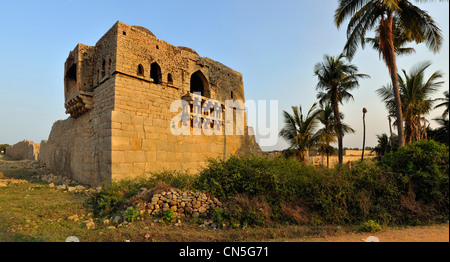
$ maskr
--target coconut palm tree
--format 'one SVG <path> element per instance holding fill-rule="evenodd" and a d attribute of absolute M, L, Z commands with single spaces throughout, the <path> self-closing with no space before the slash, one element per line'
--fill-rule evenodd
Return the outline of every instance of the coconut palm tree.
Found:
<path fill-rule="evenodd" d="M 284 126 L 278 135 L 286 140 L 290 143 L 288 151 L 294 152 L 295 156 L 301 161 L 305 162 L 306 152 L 316 147 L 322 138 L 322 135 L 316 131 L 318 121 L 318 117 L 321 112 L 321 110 L 317 108 L 317 103 L 314 103 L 311 107 L 306 115 L 303 114 L 301 106 L 292 106 L 292 114 L 291 114 L 283 110 L 284 122 Z"/>
<path fill-rule="evenodd" d="M 435 106 L 434 109 L 442 107 L 445 107 L 445 109 L 442 115 L 443 119 L 444 118 L 449 115 L 449 92 L 448 90 L 444 92 L 444 98 L 437 98 L 436 101 L 443 101 L 443 102 Z"/>
<path fill-rule="evenodd" d="M 386 133 L 385 135 L 384 133 L 380 135 L 377 135 L 377 140 L 378 144 L 376 145 L 372 151 L 373 152 L 375 152 L 377 156 L 381 157 L 387 153 L 391 152 L 392 150 L 392 148 L 391 143 L 389 138 Z"/>
<path fill-rule="evenodd" d="M 407 55 L 415 53 L 415 49 L 410 47 L 403 47 L 409 42 L 408 35 L 406 31 L 402 26 L 397 16 L 393 16 L 393 26 L 394 44 L 394 48 L 396 56 Z M 361 44 L 363 49 L 365 46 L 365 44 L 370 44 L 374 50 L 380 52 L 380 35 L 379 33 L 381 29 L 379 24 L 378 27 L 375 31 L 376 35 L 372 38 L 365 38 Z"/>
<path fill-rule="evenodd" d="M 318 121 L 324 126 L 317 132 L 321 135 L 321 140 L 318 145 L 319 152 L 327 156 L 327 168 L 329 168 L 329 156 L 334 152 L 334 148 L 329 144 L 333 143 L 337 143 L 336 138 L 350 132 L 353 133 L 356 131 L 346 124 L 342 122 L 344 116 L 341 111 L 340 114 L 341 123 L 339 124 L 335 123 L 334 113 L 332 108 L 329 102 L 325 104 L 320 104 L 320 108 L 321 112 L 318 117 Z"/>
<path fill-rule="evenodd" d="M 437 122 L 437 123 L 441 126 L 433 130 L 428 126 L 428 130 L 427 131 L 429 139 L 432 139 L 439 142 L 444 143 L 449 146 L 449 131 L 450 133 L 449 124 L 449 119 L 447 118 L 442 117 L 440 118 L 434 118 L 433 120 Z"/>
<path fill-rule="evenodd" d="M 324 61 L 315 65 L 314 70 L 315 74 L 318 78 L 318 82 L 316 86 L 316 90 L 319 90 L 317 97 L 322 105 L 325 101 L 329 101 L 333 110 L 334 120 L 337 125 L 341 124 L 339 104 L 343 104 L 343 101 L 347 101 L 354 98 L 349 92 L 353 89 L 359 87 L 359 79 L 364 78 L 368 78 L 369 76 L 365 74 L 357 74 L 358 69 L 355 65 L 348 63 L 343 60 L 346 58 L 342 53 L 337 57 L 326 55 L 324 57 Z M 339 163 L 343 163 L 343 134 L 338 135 L 338 155 Z"/>
<path fill-rule="evenodd" d="M 402 108 L 402 113 L 405 124 L 405 135 L 406 143 L 410 143 L 415 135 L 417 140 L 420 140 L 420 136 L 418 136 L 415 130 L 422 130 L 420 122 L 422 120 L 422 116 L 428 113 L 432 110 L 432 105 L 434 101 L 429 97 L 432 93 L 436 92 L 443 82 L 438 80 L 443 77 L 442 73 L 439 71 L 434 72 L 428 79 L 425 79 L 424 72 L 432 63 L 426 62 L 413 67 L 413 68 L 408 75 L 405 70 L 402 70 L 404 76 L 398 75 Z M 377 90 L 377 92 L 382 99 L 390 113 L 393 113 L 396 105 L 394 95 L 394 91 L 391 84 L 389 84 Z M 397 118 L 395 122 L 400 122 Z"/>
<path fill-rule="evenodd" d="M 394 39 L 395 35 L 394 30 L 394 17 L 398 17 L 398 26 L 404 31 L 408 42 L 414 41 L 417 43 L 425 42 L 428 48 L 434 52 L 438 52 L 443 42 L 441 31 L 435 22 L 428 13 L 414 5 L 410 1 L 404 0 L 339 0 L 339 5 L 335 12 L 335 22 L 338 29 L 346 19 L 350 18 L 347 28 L 347 42 L 344 48 L 344 53 L 351 59 L 354 55 L 359 45 L 364 46 L 364 40 L 367 33 L 376 28 L 379 39 L 378 46 L 379 53 L 388 67 L 391 79 L 395 105 L 395 114 L 397 119 L 398 133 L 398 138 L 400 146 L 405 145 L 405 137 L 403 127 L 403 118 L 401 101 L 398 80 Z"/>

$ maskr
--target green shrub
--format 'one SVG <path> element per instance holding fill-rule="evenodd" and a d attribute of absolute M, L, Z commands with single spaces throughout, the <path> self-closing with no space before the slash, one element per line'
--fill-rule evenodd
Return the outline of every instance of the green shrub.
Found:
<path fill-rule="evenodd" d="M 368 221 L 361 223 L 361 225 L 355 229 L 359 232 L 373 232 L 371 233 L 383 231 L 383 227 L 379 224 L 372 220 L 368 220 Z"/>
<path fill-rule="evenodd" d="M 140 213 L 139 210 L 138 210 L 133 207 L 129 207 L 125 214 L 125 216 L 128 222 L 132 222 L 133 221 L 138 217 L 139 217 Z"/>
<path fill-rule="evenodd" d="M 225 159 L 209 159 L 206 167 L 196 177 L 184 172 L 167 171 L 151 174 L 148 179 L 143 179 L 115 182 L 105 187 L 101 192 L 95 193 L 91 199 L 96 213 L 110 214 L 121 210 L 126 204 L 143 197 L 137 194 L 143 186 L 148 189 L 156 188 L 161 184 L 182 189 L 203 190 L 218 198 L 227 205 L 225 209 L 217 209 L 213 212 L 214 220 L 220 224 L 258 226 L 267 225 L 271 220 L 282 223 L 343 224 L 359 224 L 369 221 L 378 221 L 383 224 L 411 224 L 419 221 L 448 220 L 449 215 L 449 160 L 448 147 L 432 140 L 413 143 L 394 152 L 386 154 L 380 162 L 368 160 L 355 164 L 352 169 L 342 165 L 329 169 L 319 167 L 307 166 L 293 158 L 257 156 L 231 156 Z"/>
<path fill-rule="evenodd" d="M 390 172 L 396 177 L 398 186 L 401 194 L 409 197 L 419 205 L 427 207 L 427 211 L 432 212 L 436 215 L 448 218 L 449 208 L 449 148 L 445 145 L 431 140 L 429 141 L 414 142 L 405 147 L 401 147 L 398 151 L 392 153 L 386 154 L 380 162 L 380 166 L 388 172 Z"/>
<path fill-rule="evenodd" d="M 270 201 L 279 202 L 305 193 L 307 187 L 306 183 L 311 181 L 311 179 L 317 172 L 315 168 L 306 166 L 295 159 L 287 159 L 283 157 L 276 157 L 272 159 L 264 156 L 231 156 L 226 159 L 209 159 L 207 167 L 201 171 L 196 187 L 206 191 L 220 198 L 225 198 L 239 194 L 245 194 L 249 196 L 264 196 Z"/>
<path fill-rule="evenodd" d="M 89 203 L 92 204 L 94 212 L 97 215 L 101 214 L 104 215 L 112 214 L 116 213 L 122 209 L 127 200 L 136 194 L 142 186 L 141 185 L 141 181 L 137 180 L 121 180 L 123 181 L 114 182 L 108 185 L 104 186 L 100 192 L 93 193 L 91 198 L 89 199 Z"/>
<path fill-rule="evenodd" d="M 233 227 L 237 227 L 237 225 L 253 227 L 256 226 L 263 226 L 268 224 L 270 217 L 272 213 L 272 209 L 268 203 L 262 199 L 254 197 L 250 198 L 244 195 L 238 195 L 229 200 L 228 204 L 225 209 L 219 208 L 213 210 L 213 220 L 220 226 L 225 223 L 229 223 Z"/>
<path fill-rule="evenodd" d="M 176 217 L 175 213 L 172 209 L 168 209 L 162 218 L 163 221 L 167 223 L 169 223 L 173 222 Z"/>

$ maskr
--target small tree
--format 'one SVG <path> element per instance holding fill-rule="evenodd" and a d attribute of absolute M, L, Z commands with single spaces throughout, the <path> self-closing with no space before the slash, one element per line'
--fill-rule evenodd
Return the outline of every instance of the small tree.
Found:
<path fill-rule="evenodd" d="M 292 109 L 293 112 L 292 115 L 285 111 L 283 111 L 284 121 L 285 126 L 283 128 L 278 135 L 286 140 L 291 144 L 287 151 L 293 152 L 299 160 L 305 162 L 305 154 L 307 151 L 316 147 L 319 141 L 321 141 L 321 133 L 315 131 L 318 121 L 318 117 L 321 112 L 321 109 L 316 109 L 318 103 L 314 103 L 311 107 L 306 116 L 303 114 L 301 105 L 300 107 L 293 106 Z"/>

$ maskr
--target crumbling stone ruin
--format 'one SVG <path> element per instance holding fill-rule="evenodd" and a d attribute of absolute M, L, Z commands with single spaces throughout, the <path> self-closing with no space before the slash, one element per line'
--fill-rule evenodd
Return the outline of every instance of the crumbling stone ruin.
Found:
<path fill-rule="evenodd" d="M 26 140 L 24 140 L 6 148 L 5 153 L 7 155 L 13 157 L 11 158 L 26 160 L 38 160 L 38 158 L 40 150 L 40 144 L 38 143 L 34 143 L 33 141 L 29 141 L 25 139 Z"/>
<path fill-rule="evenodd" d="M 180 112 L 170 112 L 173 101 L 182 100 L 187 102 L 191 110 L 187 120 L 190 124 L 191 133 L 197 122 L 193 110 L 194 93 L 199 93 L 203 103 L 213 98 L 224 113 L 227 100 L 238 100 L 245 101 L 242 74 L 209 58 L 200 56 L 193 50 L 186 47 L 174 46 L 158 38 L 148 29 L 138 26 L 130 26 L 119 21 L 93 46 L 79 44 L 71 51 L 65 63 L 64 88 L 66 113 L 70 115 L 69 119 L 56 121 L 53 126 L 48 139 L 41 142 L 39 160 L 59 176 L 66 176 L 86 184 L 99 185 L 118 179 L 138 177 L 148 173 L 166 170 L 188 170 L 194 172 L 203 166 L 208 157 L 224 157 L 231 154 L 242 154 L 259 153 L 260 149 L 246 124 L 245 113 L 243 135 L 202 135 L 174 135 L 171 131 L 171 121 Z M 219 117 L 222 122 L 207 124 L 214 128 L 222 128 L 225 116 L 215 109 L 208 112 L 202 112 L 201 120 L 206 119 L 210 113 Z M 234 108 L 232 121 L 236 124 L 237 115 L 241 115 L 242 109 Z"/>

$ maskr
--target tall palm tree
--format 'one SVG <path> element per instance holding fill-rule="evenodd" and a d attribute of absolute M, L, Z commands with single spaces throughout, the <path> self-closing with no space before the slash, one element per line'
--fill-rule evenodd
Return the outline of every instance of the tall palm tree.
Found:
<path fill-rule="evenodd" d="M 442 115 L 443 119 L 444 118 L 449 115 L 449 92 L 448 90 L 444 92 L 444 98 L 437 98 L 436 101 L 443 101 L 443 102 L 435 106 L 434 109 L 441 107 L 445 107 L 445 109 Z"/>
<path fill-rule="evenodd" d="M 292 109 L 293 113 L 291 114 L 283 110 L 284 122 L 284 126 L 280 132 L 279 131 L 279 136 L 287 140 L 290 144 L 288 150 L 293 151 L 296 156 L 301 161 L 305 162 L 306 152 L 311 149 L 315 148 L 321 139 L 321 134 L 316 132 L 318 121 L 318 117 L 321 112 L 321 110 L 317 108 L 317 103 L 314 103 L 311 107 L 305 116 L 302 111 L 302 107 L 293 106 Z"/>
<path fill-rule="evenodd" d="M 343 136 L 344 134 L 352 132 L 353 133 L 355 132 L 351 127 L 341 121 L 340 125 L 335 122 L 334 113 L 332 108 L 329 102 L 325 104 L 320 104 L 320 108 L 321 112 L 318 117 L 318 121 L 324 126 L 317 132 L 321 135 L 321 140 L 318 145 L 319 152 L 327 156 L 327 168 L 329 168 L 329 156 L 334 152 L 334 148 L 329 144 L 337 142 L 336 139 L 339 135 Z M 340 111 L 340 119 L 343 120 L 344 116 Z"/>
<path fill-rule="evenodd" d="M 393 16 L 393 22 L 394 50 L 396 55 L 399 56 L 403 55 L 407 55 L 415 53 L 415 49 L 410 47 L 404 47 L 409 41 L 408 35 L 406 31 L 402 26 L 397 16 Z M 365 44 L 370 44 L 374 50 L 380 53 L 380 35 L 379 33 L 381 29 L 379 24 L 378 27 L 375 31 L 376 35 L 372 38 L 365 38 L 361 44 L 363 49 L 365 46 Z"/>
<path fill-rule="evenodd" d="M 406 32 L 407 41 L 419 43 L 425 42 L 427 46 L 434 52 L 438 52 L 443 42 L 441 31 L 435 22 L 428 13 L 414 5 L 410 1 L 404 0 L 339 0 L 339 5 L 335 12 L 335 22 L 338 29 L 346 19 L 351 18 L 347 27 L 347 42 L 344 48 L 345 54 L 351 59 L 354 55 L 359 45 L 363 46 L 366 33 L 377 27 L 377 32 L 379 39 L 378 47 L 379 53 L 388 67 L 391 79 L 395 104 L 395 114 L 397 119 L 398 133 L 398 138 L 400 146 L 405 145 L 405 139 L 403 127 L 403 121 L 402 108 L 398 80 L 394 39 L 394 15 L 398 18 L 399 27 Z"/>
<path fill-rule="evenodd" d="M 343 104 L 343 101 L 347 101 L 354 98 L 349 92 L 349 91 L 360 86 L 358 80 L 362 78 L 367 78 L 370 76 L 363 74 L 357 74 L 358 69 L 355 65 L 348 63 L 343 60 L 346 58 L 342 53 L 337 57 L 326 55 L 324 57 L 324 62 L 317 63 L 314 68 L 315 75 L 318 77 L 318 82 L 315 89 L 320 91 L 317 95 L 317 97 L 321 103 L 325 103 L 325 101 L 329 101 L 333 109 L 334 119 L 337 125 L 341 124 L 339 104 Z M 343 134 L 338 135 L 338 155 L 339 163 L 343 163 Z"/>
<path fill-rule="evenodd" d="M 413 67 L 413 68 L 408 75 L 405 70 L 402 70 L 403 74 L 403 78 L 399 73 L 398 77 L 399 81 L 400 93 L 402 104 L 402 113 L 405 123 L 405 138 L 407 143 L 411 142 L 415 133 L 415 130 L 422 130 L 420 122 L 422 120 L 422 116 L 430 112 L 434 101 L 429 97 L 432 93 L 436 92 L 443 83 L 443 81 L 437 81 L 444 76 L 442 74 L 439 70 L 435 72 L 427 79 L 424 78 L 424 72 L 432 63 L 426 62 Z M 389 84 L 377 90 L 377 91 L 391 114 L 394 110 L 395 106 L 394 91 L 391 84 Z M 416 135 L 416 140 L 420 140 L 420 136 Z M 397 123 L 400 120 L 396 119 Z"/>

